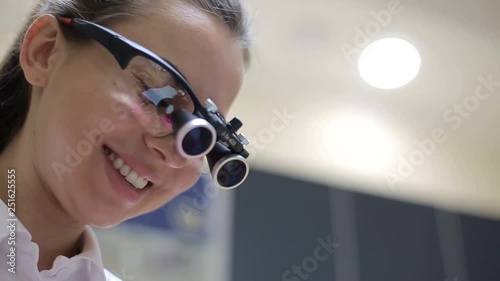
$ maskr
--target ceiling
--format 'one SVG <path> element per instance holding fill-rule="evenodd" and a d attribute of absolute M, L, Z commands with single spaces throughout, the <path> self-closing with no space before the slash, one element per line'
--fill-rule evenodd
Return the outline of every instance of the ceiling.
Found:
<path fill-rule="evenodd" d="M 500 218 L 500 178 L 497 171 L 500 166 L 500 135 L 496 130 L 499 119 L 500 87 L 473 112 L 459 125 L 448 118 L 459 116 L 448 111 L 474 94 L 480 77 L 488 78 L 491 74 L 494 81 L 500 81 L 500 35 L 498 31 L 500 2 L 496 1 L 372 1 L 274 1 L 254 0 L 248 2 L 252 9 L 255 38 L 255 58 L 240 99 L 232 111 L 246 121 L 244 131 L 259 144 L 254 160 L 255 166 L 283 174 L 388 197 L 434 205 L 476 214 Z M 346 56 L 340 46 L 347 44 L 356 45 L 357 28 L 363 30 L 375 21 L 373 14 L 387 9 L 389 3 L 400 3 L 400 13 L 396 14 L 370 38 L 369 42 L 388 37 L 403 38 L 414 44 L 422 56 L 422 69 L 416 79 L 406 87 L 385 91 L 372 88 L 362 81 L 357 72 L 357 55 Z M 411 173 L 399 173 L 398 168 L 407 160 L 419 150 L 417 142 L 424 143 L 440 128 L 447 140 L 437 145 Z M 271 140 L 268 136 L 274 109 L 281 111 L 285 107 L 295 116 L 284 129 L 274 133 Z M 396 185 L 388 184 L 387 175 L 400 176 Z M 262 141 L 270 142 L 263 147 Z"/>
<path fill-rule="evenodd" d="M 500 4 L 497 0 L 468 1 L 446 0 L 374 0 L 370 1 L 350 0 L 313 0 L 307 1 L 248 0 L 255 41 L 252 66 L 248 73 L 243 89 L 229 116 L 237 115 L 245 124 L 241 131 L 251 139 L 252 167 L 325 184 L 407 201 L 422 203 L 484 216 L 500 218 L 500 178 L 498 171 L 500 164 L 500 134 L 496 129 L 500 119 L 500 87 L 493 87 L 494 92 L 457 124 L 458 113 L 451 113 L 455 105 L 470 100 L 480 82 L 479 77 L 500 81 L 500 35 L 498 31 Z M 367 42 L 388 37 L 400 37 L 414 44 L 422 56 L 422 69 L 416 79 L 407 86 L 394 90 L 380 90 L 372 88 L 362 81 L 357 72 L 357 54 L 347 56 L 340 47 L 348 45 L 359 46 L 357 29 L 363 30 L 377 21 L 373 14 L 387 9 L 391 5 L 397 5 L 400 12 L 392 16 Z M 1 31 L 8 40 L 0 40 L 0 50 L 5 50 L 20 24 L 19 19 L 29 6 L 29 1 L 3 0 L 0 4 Z M 428 141 L 437 129 L 444 141 L 432 145 Z M 425 155 L 417 165 L 405 165 L 405 161 L 416 160 L 418 155 Z M 428 154 L 418 154 L 423 144 L 427 144 Z M 389 184 L 387 176 L 398 180 L 396 185 Z"/>

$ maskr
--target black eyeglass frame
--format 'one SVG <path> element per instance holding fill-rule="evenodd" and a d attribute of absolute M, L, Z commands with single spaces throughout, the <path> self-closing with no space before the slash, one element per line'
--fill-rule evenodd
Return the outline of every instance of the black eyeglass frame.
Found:
<path fill-rule="evenodd" d="M 185 78 L 170 62 L 135 42 L 103 26 L 83 19 L 73 18 L 59 17 L 58 20 L 66 25 L 70 26 L 79 32 L 98 42 L 112 54 L 122 69 L 125 69 L 133 58 L 137 56 L 142 56 L 152 61 L 167 70 L 173 77 L 179 81 L 191 98 L 195 107 L 193 114 L 204 119 L 214 127 L 217 134 L 217 142 L 221 142 L 225 146 L 233 152 L 238 154 L 245 158 L 249 158 L 249 153 L 244 149 L 244 145 L 248 145 L 248 140 L 242 135 L 235 135 L 239 129 L 243 125 L 239 119 L 234 118 L 228 123 L 220 112 L 207 109 L 202 105 Z"/>

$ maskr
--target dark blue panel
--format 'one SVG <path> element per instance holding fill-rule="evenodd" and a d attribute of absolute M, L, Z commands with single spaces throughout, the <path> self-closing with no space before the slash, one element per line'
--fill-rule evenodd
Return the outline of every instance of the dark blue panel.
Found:
<path fill-rule="evenodd" d="M 462 217 L 463 238 L 465 246 L 465 252 L 468 265 L 468 276 L 470 281 L 478 280 L 485 281 L 500 281 L 500 222 L 491 220 L 477 218 L 468 216 Z"/>
<path fill-rule="evenodd" d="M 381 281 L 396 280 L 415 281 L 430 280 L 443 281 L 447 278 L 444 272 L 434 210 L 430 208 L 359 194 L 355 196 L 358 240 L 358 248 L 360 267 L 360 280 L 365 281 Z"/>
<path fill-rule="evenodd" d="M 328 199 L 328 190 L 317 185 L 262 173 L 254 170 L 250 175 L 245 185 L 236 190 L 236 202 L 233 276 L 231 280 L 245 281 L 266 280 L 285 280 L 297 281 L 291 277 L 298 276 L 292 272 L 286 276 L 287 280 L 282 278 L 283 273 L 288 270 L 292 271 L 294 265 L 302 267 L 305 259 L 314 256 L 314 251 L 319 245 L 318 239 L 326 240 L 331 233 Z M 333 255 L 324 261 L 318 262 L 316 270 L 310 273 L 301 268 L 301 273 L 307 275 L 309 281 L 325 281 L 334 280 L 333 273 Z M 306 266 L 314 266 L 314 264 L 306 264 Z M 322 249 L 321 255 L 326 256 Z"/>

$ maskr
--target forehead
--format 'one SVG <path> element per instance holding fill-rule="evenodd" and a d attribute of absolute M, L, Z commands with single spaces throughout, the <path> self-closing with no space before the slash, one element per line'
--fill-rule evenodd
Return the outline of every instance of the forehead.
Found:
<path fill-rule="evenodd" d="M 168 3 L 157 9 L 153 9 L 148 17 L 137 17 L 130 21 L 120 23 L 112 27 L 118 32 L 152 51 L 173 63 L 188 80 L 196 95 L 202 103 L 208 98 L 214 100 L 225 115 L 241 87 L 244 73 L 244 64 L 242 52 L 237 42 L 228 29 L 219 19 L 187 3 L 166 1 Z"/>

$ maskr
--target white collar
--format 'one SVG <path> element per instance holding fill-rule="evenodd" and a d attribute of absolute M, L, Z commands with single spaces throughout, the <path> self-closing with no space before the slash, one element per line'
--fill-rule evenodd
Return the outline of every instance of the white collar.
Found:
<path fill-rule="evenodd" d="M 82 249 L 81 253 L 75 256 L 76 257 L 87 259 L 94 263 L 102 268 L 103 265 L 100 248 L 94 230 L 89 226 L 85 226 L 83 236 L 83 240 Z M 32 236 L 22 223 L 21 221 L 17 220 L 16 223 L 16 234 L 17 238 L 30 241 L 32 240 Z M 11 218 L 9 215 L 9 210 L 6 204 L 0 199 L 0 218 Z M 8 229 L 4 227 L 0 229 L 0 240 L 1 240 L 8 236 Z"/>

